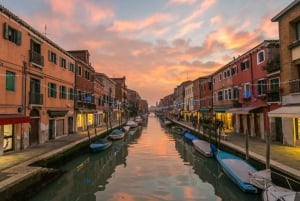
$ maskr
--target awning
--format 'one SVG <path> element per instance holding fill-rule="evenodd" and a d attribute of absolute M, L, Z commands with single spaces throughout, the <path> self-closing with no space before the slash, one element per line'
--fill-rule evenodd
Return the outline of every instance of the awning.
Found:
<path fill-rule="evenodd" d="M 0 115 L 0 125 L 14 124 L 25 123 L 29 123 L 30 121 L 30 117 L 29 117 L 22 115 Z"/>
<path fill-rule="evenodd" d="M 221 107 L 217 108 L 214 108 L 214 111 L 217 112 L 224 112 L 228 109 L 227 108 Z"/>
<path fill-rule="evenodd" d="M 254 110 L 263 107 L 261 106 L 255 106 L 251 107 L 245 107 L 235 108 L 231 108 L 227 110 L 226 109 L 226 113 L 239 114 L 248 114 Z"/>
<path fill-rule="evenodd" d="M 268 113 L 269 118 L 270 117 L 281 117 L 296 118 L 300 118 L 300 106 L 283 106 L 279 108 L 271 111 Z"/>
<path fill-rule="evenodd" d="M 204 113 L 208 113 L 210 110 L 210 108 L 201 108 L 200 107 L 199 112 Z"/>

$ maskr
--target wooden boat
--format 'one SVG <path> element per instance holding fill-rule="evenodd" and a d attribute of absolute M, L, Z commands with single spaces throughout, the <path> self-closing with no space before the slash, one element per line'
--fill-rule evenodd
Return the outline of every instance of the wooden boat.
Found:
<path fill-rule="evenodd" d="M 102 151 L 107 149 L 112 145 L 112 141 L 111 141 L 106 138 L 102 138 L 104 139 L 100 139 L 90 144 L 90 146 L 89 146 L 91 151 L 93 152 L 97 152 Z"/>
<path fill-rule="evenodd" d="M 266 187 L 263 191 L 262 195 L 263 201 L 299 201 L 300 199 L 300 192 L 298 192 L 285 188 L 278 186 L 272 183 L 272 184 Z"/>
<path fill-rule="evenodd" d="M 171 128 L 174 133 L 182 135 L 182 133 L 183 135 L 185 131 L 186 131 L 188 130 L 184 128 L 179 126 L 174 126 Z"/>
<path fill-rule="evenodd" d="M 131 127 L 128 125 L 124 125 L 126 126 L 123 126 L 124 131 L 127 132 L 129 131 Z"/>
<path fill-rule="evenodd" d="M 193 145 L 196 150 L 200 153 L 206 157 L 213 157 L 213 154 L 210 147 L 210 143 L 207 142 L 207 141 L 199 139 L 195 139 L 193 140 L 192 141 Z"/>
<path fill-rule="evenodd" d="M 262 196 L 263 200 L 264 201 L 299 201 L 300 199 L 300 192 L 298 192 L 279 186 L 272 183 L 271 177 L 271 173 L 270 169 L 266 169 L 250 174 L 250 183 L 259 188 L 263 190 Z"/>
<path fill-rule="evenodd" d="M 218 149 L 213 145 L 211 143 L 211 149 L 215 157 L 221 166 L 226 175 L 244 192 L 249 193 L 258 193 L 259 189 L 253 185 L 249 183 L 249 174 L 251 174 L 255 172 L 257 172 L 257 170 L 246 161 L 235 155 L 222 151 Z"/>
<path fill-rule="evenodd" d="M 194 141 L 192 140 L 198 139 L 198 137 L 188 132 L 185 132 L 184 135 L 185 139 L 189 140 L 190 141 Z"/>
<path fill-rule="evenodd" d="M 126 124 L 126 126 L 130 126 L 130 128 L 134 128 L 138 126 L 138 122 L 137 124 L 136 122 L 132 120 L 128 120 Z"/>
<path fill-rule="evenodd" d="M 114 129 L 109 135 L 110 138 L 114 140 L 122 139 L 123 138 L 125 134 L 124 131 L 123 131 L 119 129 Z"/>

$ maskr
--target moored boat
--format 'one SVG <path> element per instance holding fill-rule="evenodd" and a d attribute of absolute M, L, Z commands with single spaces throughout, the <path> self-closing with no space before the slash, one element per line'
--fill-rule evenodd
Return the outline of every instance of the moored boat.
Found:
<path fill-rule="evenodd" d="M 190 140 L 188 141 L 193 141 L 194 140 L 199 138 L 197 136 L 192 134 L 193 133 L 185 132 L 184 135 L 185 139 Z"/>
<path fill-rule="evenodd" d="M 119 129 L 114 129 L 109 135 L 110 138 L 114 140 L 122 139 L 123 138 L 125 134 L 124 131 L 123 131 Z"/>
<path fill-rule="evenodd" d="M 257 171 L 254 167 L 250 165 L 247 161 L 237 156 L 224 151 L 218 150 L 215 146 L 211 144 L 211 148 L 214 155 L 217 160 L 221 166 L 226 175 L 244 192 L 249 193 L 258 193 L 259 191 L 260 190 L 249 182 L 249 174 L 252 174 Z"/>
<path fill-rule="evenodd" d="M 193 145 L 196 150 L 200 153 L 206 157 L 213 157 L 213 154 L 210 147 L 210 143 L 207 142 L 207 141 L 199 139 L 195 139 L 193 140 L 192 141 Z"/>
<path fill-rule="evenodd" d="M 107 149 L 112 145 L 112 141 L 111 141 L 106 138 L 102 138 L 104 139 L 100 139 L 90 144 L 90 146 L 89 146 L 91 151 L 93 152 L 97 152 L 102 151 Z"/>

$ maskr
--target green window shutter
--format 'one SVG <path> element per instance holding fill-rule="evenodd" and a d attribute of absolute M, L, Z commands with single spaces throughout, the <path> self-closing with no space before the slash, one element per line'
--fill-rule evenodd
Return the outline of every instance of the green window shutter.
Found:
<path fill-rule="evenodd" d="M 6 74 L 6 90 L 9 91 L 15 91 L 15 73 L 7 71 Z"/>
<path fill-rule="evenodd" d="M 4 23 L 3 26 L 4 31 L 3 29 L 3 35 L 5 39 L 8 39 L 9 37 L 8 28 L 9 30 L 8 25 L 7 23 Z"/>
<path fill-rule="evenodd" d="M 22 32 L 18 31 L 17 32 L 17 39 L 16 44 L 20 46 L 21 44 Z"/>

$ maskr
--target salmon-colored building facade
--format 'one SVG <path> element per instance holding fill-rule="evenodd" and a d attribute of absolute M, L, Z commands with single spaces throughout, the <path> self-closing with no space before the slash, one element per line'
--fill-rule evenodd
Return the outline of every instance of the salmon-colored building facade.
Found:
<path fill-rule="evenodd" d="M 0 155 L 7 151 L 24 149 L 35 144 L 43 143 L 48 140 L 62 136 L 67 135 L 73 131 L 75 125 L 73 120 L 74 116 L 73 105 L 74 99 L 75 59 L 67 52 L 43 35 L 35 30 L 29 25 L 6 9 L 0 6 L 0 30 L 2 37 L 0 37 L 0 72 L 3 78 L 0 82 L 0 86 L 2 93 L 0 100 Z"/>

